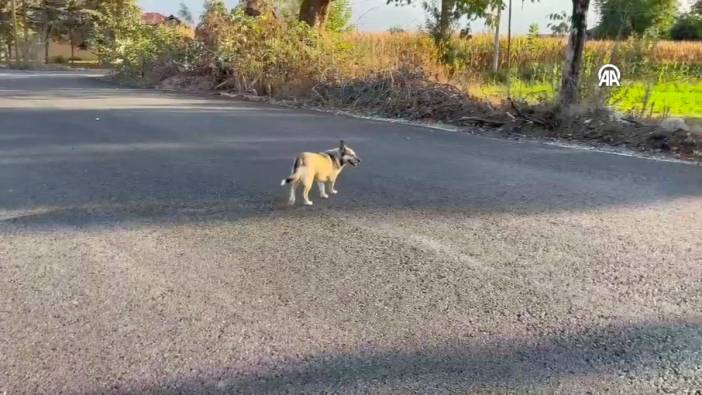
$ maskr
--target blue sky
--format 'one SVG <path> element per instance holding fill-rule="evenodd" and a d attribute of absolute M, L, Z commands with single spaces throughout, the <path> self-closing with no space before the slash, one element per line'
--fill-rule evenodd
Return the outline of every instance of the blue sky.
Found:
<path fill-rule="evenodd" d="M 408 30 L 414 30 L 425 21 L 424 12 L 419 5 L 399 7 L 386 4 L 385 0 L 352 0 L 353 22 L 362 31 L 384 31 L 393 26 L 400 26 Z M 523 34 L 527 32 L 530 24 L 537 23 L 542 33 L 548 33 L 547 23 L 548 23 L 547 15 L 553 12 L 570 11 L 572 6 L 571 0 L 542 0 L 535 2 L 528 0 L 513 0 L 512 30 L 517 34 Z M 146 11 L 160 12 L 167 15 L 176 13 L 179 8 L 180 0 L 139 0 L 139 4 Z M 196 17 L 201 13 L 203 0 L 182 0 L 191 10 Z M 474 32 L 478 33 L 487 30 L 481 22 L 473 22 L 472 27 Z M 590 26 L 594 25 L 597 19 L 596 13 L 591 5 L 591 11 L 587 21 Z M 237 4 L 238 0 L 224 0 L 230 7 Z M 503 31 L 506 31 L 506 16 L 503 20 Z M 683 0 L 688 3 L 692 0 Z"/>

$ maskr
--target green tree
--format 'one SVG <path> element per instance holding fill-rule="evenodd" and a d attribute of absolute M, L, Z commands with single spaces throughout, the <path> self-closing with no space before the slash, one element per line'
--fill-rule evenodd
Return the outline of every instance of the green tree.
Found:
<path fill-rule="evenodd" d="M 204 11 L 203 14 L 205 16 L 214 14 L 215 15 L 223 15 L 228 13 L 227 8 L 223 0 L 205 0 L 203 4 Z"/>
<path fill-rule="evenodd" d="M 5 59 L 9 64 L 10 54 L 11 54 L 14 40 L 14 34 L 13 30 L 11 6 L 9 0 L 0 0 L 0 55 L 4 54 Z"/>
<path fill-rule="evenodd" d="M 444 46 L 457 27 L 457 24 L 460 19 L 461 15 L 457 10 L 449 11 L 451 1 L 441 0 L 442 1 L 430 0 L 422 2 L 422 6 L 426 14 L 425 29 L 438 45 Z"/>
<path fill-rule="evenodd" d="M 570 31 L 570 19 L 565 11 L 561 11 L 560 13 L 552 13 L 547 16 L 550 22 L 546 26 L 550 28 L 553 35 L 560 36 L 568 34 Z"/>
<path fill-rule="evenodd" d="M 13 30 L 15 57 L 18 64 L 27 61 L 28 34 L 27 19 L 28 9 L 26 0 L 10 0 L 10 15 L 11 17 L 10 22 Z"/>
<path fill-rule="evenodd" d="M 75 60 L 75 56 L 74 52 L 77 45 L 82 45 L 87 38 L 89 29 L 89 24 L 90 16 L 86 11 L 85 4 L 79 0 L 68 0 L 63 11 L 63 17 L 61 23 L 62 30 L 70 44 L 71 55 L 69 59 L 71 62 Z"/>
<path fill-rule="evenodd" d="M 439 46 L 445 45 L 455 31 L 458 22 L 463 18 L 470 20 L 481 18 L 491 18 L 491 12 L 499 8 L 503 9 L 507 0 L 437 0 L 439 3 L 424 2 L 423 4 L 425 9 L 429 14 L 427 26 Z M 414 0 L 387 0 L 388 5 L 392 3 L 400 6 L 412 4 Z M 468 26 L 463 31 L 464 35 L 469 34 Z"/>
<path fill-rule="evenodd" d="M 600 15 L 600 21 L 595 30 L 596 37 L 603 38 L 625 38 L 633 35 L 642 36 L 646 31 L 668 32 L 673 23 L 677 9 L 677 0 L 596 0 L 596 5 Z"/>
<path fill-rule="evenodd" d="M 200 18 L 200 22 L 196 29 L 196 38 L 208 49 L 209 53 L 215 53 L 218 46 L 224 30 L 229 26 L 231 19 L 231 14 L 222 0 L 206 0 L 204 4 L 204 11 Z"/>
<path fill-rule="evenodd" d="M 41 0 L 30 6 L 28 20 L 32 29 L 40 35 L 44 48 L 44 59 L 45 63 L 49 63 L 49 47 L 52 38 L 60 38 L 63 21 L 64 16 L 67 10 L 67 0 Z"/>
<path fill-rule="evenodd" d="M 181 2 L 179 6 L 178 16 L 184 21 L 190 25 L 194 25 L 194 19 L 192 13 L 186 4 L 185 4 Z"/>
<path fill-rule="evenodd" d="M 141 18 L 142 11 L 137 5 L 136 0 L 94 0 L 91 6 L 97 8 L 93 15 L 93 19 L 95 30 L 94 36 L 98 49 L 100 55 L 103 60 L 109 62 L 119 61 L 121 56 L 120 52 L 139 32 L 143 25 Z"/>
<path fill-rule="evenodd" d="M 670 37 L 674 40 L 702 40 L 702 14 L 688 13 L 689 14 L 684 14 L 678 17 L 670 32 Z"/>
<path fill-rule="evenodd" d="M 223 0 L 205 0 L 203 7 L 204 9 L 200 19 L 200 23 L 199 26 L 209 26 L 214 24 L 220 21 L 221 19 L 229 17 L 229 11 L 226 6 Z"/>
<path fill-rule="evenodd" d="M 352 11 L 350 0 L 335 0 L 330 4 L 329 14 L 326 21 L 325 28 L 330 31 L 339 32 L 345 32 L 350 30 L 354 27 L 351 25 Z"/>
<path fill-rule="evenodd" d="M 83 5 L 79 0 L 68 0 L 63 11 L 62 16 L 61 27 L 66 38 L 69 42 L 71 54 L 69 60 L 74 59 L 74 51 L 77 41 L 79 41 L 78 37 L 81 24 L 85 22 L 82 17 Z"/>
<path fill-rule="evenodd" d="M 691 12 L 697 14 L 702 14 L 702 0 L 697 0 L 697 2 L 693 4 L 692 9 L 691 7 Z"/>

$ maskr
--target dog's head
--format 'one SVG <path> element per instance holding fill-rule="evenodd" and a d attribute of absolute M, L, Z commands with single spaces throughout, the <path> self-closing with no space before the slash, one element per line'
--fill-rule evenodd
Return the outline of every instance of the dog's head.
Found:
<path fill-rule="evenodd" d="M 357 155 L 354 150 L 347 146 L 345 144 L 343 140 L 341 140 L 340 145 L 338 151 L 340 155 L 340 161 L 341 165 L 349 164 L 353 166 L 357 166 L 361 163 L 361 159 Z"/>

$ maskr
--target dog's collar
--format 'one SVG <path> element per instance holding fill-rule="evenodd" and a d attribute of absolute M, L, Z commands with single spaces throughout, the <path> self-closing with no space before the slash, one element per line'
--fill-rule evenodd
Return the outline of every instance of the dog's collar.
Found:
<path fill-rule="evenodd" d="M 340 158 L 338 158 L 333 154 L 328 152 L 324 152 L 323 154 L 328 156 L 331 160 L 333 164 L 334 164 L 338 167 L 341 167 Z"/>

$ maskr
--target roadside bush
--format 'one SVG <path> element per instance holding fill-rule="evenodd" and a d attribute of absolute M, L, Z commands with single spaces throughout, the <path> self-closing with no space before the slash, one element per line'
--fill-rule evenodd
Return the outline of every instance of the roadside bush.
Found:
<path fill-rule="evenodd" d="M 246 16 L 240 6 L 230 11 L 223 5 L 206 9 L 194 34 L 171 27 L 153 27 L 134 22 L 111 27 L 116 34 L 106 34 L 110 58 L 122 74 L 158 83 L 173 75 L 186 77 L 169 81 L 180 86 L 192 81 L 200 87 L 204 82 L 217 89 L 249 94 L 306 100 L 314 98 L 327 103 L 338 102 L 345 104 L 350 91 L 343 88 L 353 86 L 355 92 L 365 91 L 369 95 L 386 95 L 385 90 L 376 88 L 378 82 L 421 77 L 414 86 L 437 82 L 490 101 L 497 106 L 507 96 L 534 102 L 552 100 L 560 83 L 566 40 L 561 37 L 516 37 L 512 39 L 509 71 L 507 67 L 506 38 L 501 41 L 500 71 L 492 73 L 493 39 L 490 35 L 477 35 L 468 39 L 455 36 L 448 41 L 443 51 L 439 51 L 431 37 L 425 33 L 404 32 L 380 33 L 336 32 L 313 29 L 293 18 L 276 18 L 270 9 L 255 18 Z M 626 80 L 654 84 L 672 79 L 697 78 L 702 70 L 702 45 L 692 42 L 660 41 L 647 36 L 623 41 L 588 41 L 584 50 L 581 95 L 588 103 L 611 104 L 611 90 L 599 89 L 596 72 L 604 63 L 615 63 L 626 74 Z M 330 96 L 338 93 L 345 96 L 336 99 Z"/>
<path fill-rule="evenodd" d="M 111 60 L 118 71 L 125 76 L 142 78 L 148 81 L 157 82 L 177 73 L 192 71 L 195 67 L 200 56 L 199 46 L 186 30 L 178 27 L 139 25 L 128 34 L 122 36 L 117 39 L 107 58 Z"/>
<path fill-rule="evenodd" d="M 270 95 L 285 95 L 309 88 L 318 81 L 324 81 L 332 71 L 329 66 L 339 51 L 334 40 L 321 37 L 319 33 L 311 29 L 304 23 L 285 23 L 265 14 L 257 19 L 245 16 L 241 10 L 235 10 L 225 27 L 219 26 L 220 34 L 213 52 L 215 66 L 219 75 L 220 87 L 245 92 Z"/>
<path fill-rule="evenodd" d="M 213 37 L 212 31 L 216 27 L 217 39 L 209 41 L 210 45 L 207 50 L 209 72 L 215 74 L 221 89 L 282 97 L 294 97 L 314 95 L 314 86 L 341 85 L 350 81 L 365 78 L 379 71 L 390 73 L 402 66 L 422 67 L 436 64 L 432 41 L 427 37 L 418 38 L 407 34 L 394 34 L 390 40 L 385 37 L 378 39 L 373 34 L 337 33 L 312 29 L 305 23 L 280 20 L 266 14 L 257 18 L 247 17 L 237 8 L 224 24 L 221 17 L 212 30 L 202 25 L 199 29 L 199 34 L 204 37 Z"/>

